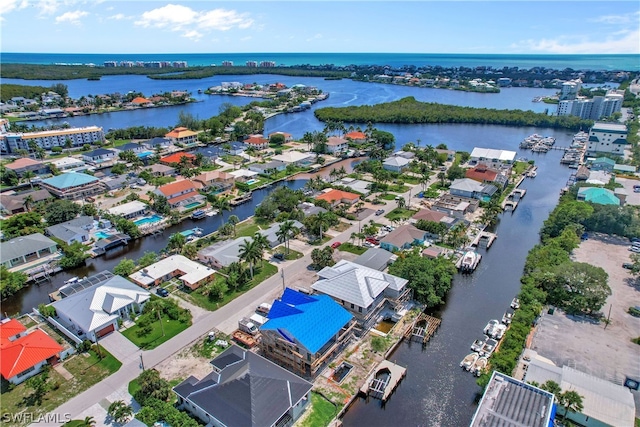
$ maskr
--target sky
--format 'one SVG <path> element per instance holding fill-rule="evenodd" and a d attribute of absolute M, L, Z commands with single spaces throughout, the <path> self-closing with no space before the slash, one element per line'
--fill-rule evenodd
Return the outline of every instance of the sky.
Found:
<path fill-rule="evenodd" d="M 517 54 L 640 54 L 640 1 L 565 1 L 362 1 L 271 1 L 267 0 L 255 1 L 49 0 L 0 0 L 1 52 L 86 53 L 204 53 L 335 52 Z"/>

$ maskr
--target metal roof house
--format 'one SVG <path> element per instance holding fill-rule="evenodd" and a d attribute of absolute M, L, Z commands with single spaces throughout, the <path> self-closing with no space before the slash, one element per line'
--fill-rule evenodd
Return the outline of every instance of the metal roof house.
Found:
<path fill-rule="evenodd" d="M 46 235 L 55 237 L 70 245 L 71 244 L 76 241 L 81 243 L 89 241 L 89 231 L 93 228 L 94 224 L 93 217 L 87 216 L 81 216 L 62 223 L 47 227 L 45 230 Z"/>
<path fill-rule="evenodd" d="M 233 345 L 210 362 L 213 368 L 212 372 L 199 380 L 192 375 L 173 389 L 178 398 L 178 406 L 210 426 L 244 426 L 248 427 L 287 426 L 293 425 L 306 409 L 309 402 L 312 384 L 264 358 L 252 352 Z"/>
<path fill-rule="evenodd" d="M 209 264 L 218 269 L 239 261 L 240 246 L 247 242 L 254 240 L 250 237 L 240 237 L 233 240 L 227 240 L 215 243 L 198 251 L 198 259 L 205 264 Z"/>
<path fill-rule="evenodd" d="M 555 414 L 554 397 L 552 393 L 546 391 L 498 372 L 494 371 L 478 407 L 470 423 L 470 427 L 498 426 L 543 427 L 552 426 Z"/>
<path fill-rule="evenodd" d="M 407 300 L 410 296 L 410 290 L 407 285 L 408 280 L 354 263 L 346 260 L 342 260 L 332 267 L 326 267 L 318 272 L 319 280 L 311 286 L 315 293 L 327 295 L 331 297 L 343 307 L 352 313 L 360 326 L 367 329 L 373 325 L 382 309 L 388 304 L 393 308 L 399 303 Z"/>
<path fill-rule="evenodd" d="M 12 271 L 21 271 L 19 267 L 29 263 L 48 258 L 52 259 L 61 256 L 57 252 L 57 244 L 52 240 L 40 233 L 33 234 L 19 237 L 0 243 L 0 263 Z"/>
<path fill-rule="evenodd" d="M 88 174 L 72 172 L 68 172 L 43 180 L 40 185 L 45 189 L 58 198 L 72 200 L 79 199 L 104 193 L 106 189 L 105 185 L 98 179 Z"/>
<path fill-rule="evenodd" d="M 118 319 L 127 318 L 141 312 L 144 305 L 150 298 L 150 293 L 121 276 L 114 276 L 110 273 L 103 276 L 106 280 L 91 281 L 91 286 L 70 294 L 62 299 L 51 304 L 55 308 L 57 315 L 56 320 L 63 324 L 67 329 L 73 332 L 81 339 L 88 339 L 94 342 L 99 338 L 118 329 Z M 68 295 L 61 288 L 61 296 Z"/>
<path fill-rule="evenodd" d="M 279 300 L 275 300 L 267 316 L 268 321 L 260 327 L 262 338 L 260 346 L 263 355 L 274 362 L 303 377 L 314 377 L 350 340 L 355 323 L 351 314 L 327 295 L 316 295 L 310 296 L 287 287 Z"/>
<path fill-rule="evenodd" d="M 373 269 L 380 271 L 384 270 L 397 259 L 397 256 L 383 249 L 377 248 L 369 248 L 368 250 L 359 256 L 353 262 L 360 265 Z"/>
<path fill-rule="evenodd" d="M 276 223 L 267 229 L 259 231 L 260 234 L 267 238 L 268 241 L 271 248 L 273 248 L 284 242 L 279 240 L 278 235 L 279 230 L 283 223 Z M 303 224 L 296 220 L 293 220 L 293 226 L 296 227 L 300 232 L 305 228 Z"/>
<path fill-rule="evenodd" d="M 604 205 L 620 205 L 620 199 L 616 197 L 615 193 L 610 190 L 604 188 L 596 187 L 583 187 L 579 189 L 577 196 L 577 200 L 578 200 Z"/>

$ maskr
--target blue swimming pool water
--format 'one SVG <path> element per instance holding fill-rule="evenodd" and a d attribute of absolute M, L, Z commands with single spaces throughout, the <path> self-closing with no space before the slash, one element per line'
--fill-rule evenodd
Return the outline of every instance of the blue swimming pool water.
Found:
<path fill-rule="evenodd" d="M 152 151 L 146 151 L 144 152 L 138 153 L 137 156 L 139 158 L 145 158 L 154 154 Z"/>
<path fill-rule="evenodd" d="M 251 179 L 246 181 L 246 184 L 251 185 L 255 183 L 257 183 L 261 181 L 257 179 Z"/>
<path fill-rule="evenodd" d="M 98 240 L 103 239 L 104 239 L 111 236 L 111 235 L 107 233 L 102 231 L 99 231 L 95 233 L 95 236 Z"/>
<path fill-rule="evenodd" d="M 158 222 L 163 219 L 162 218 L 162 217 L 158 215 L 152 215 L 154 216 L 141 218 L 134 221 L 133 222 L 138 226 Z"/>
<path fill-rule="evenodd" d="M 184 206 L 186 210 L 187 209 L 190 209 L 201 205 L 203 203 L 199 202 L 193 202 Z"/>

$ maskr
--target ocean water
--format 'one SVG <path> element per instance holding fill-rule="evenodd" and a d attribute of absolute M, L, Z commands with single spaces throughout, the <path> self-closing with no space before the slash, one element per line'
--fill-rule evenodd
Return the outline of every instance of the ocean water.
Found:
<path fill-rule="evenodd" d="M 82 54 L 60 53 L 19 53 L 5 52 L 0 55 L 0 63 L 48 64 L 63 63 L 103 65 L 105 61 L 187 61 L 190 66 L 220 64 L 224 61 L 232 61 L 236 65 L 243 65 L 248 61 L 273 61 L 278 65 L 290 66 L 307 64 L 314 65 L 332 64 L 337 66 L 356 65 L 386 65 L 397 67 L 405 65 L 455 67 L 463 66 L 468 67 L 483 66 L 502 67 L 506 66 L 525 68 L 542 67 L 554 69 L 571 68 L 577 70 L 607 70 L 640 71 L 640 55 L 555 55 L 547 54 L 525 55 L 499 54 L 432 54 L 410 53 L 261 53 L 205 54 L 201 53 L 133 54 Z"/>

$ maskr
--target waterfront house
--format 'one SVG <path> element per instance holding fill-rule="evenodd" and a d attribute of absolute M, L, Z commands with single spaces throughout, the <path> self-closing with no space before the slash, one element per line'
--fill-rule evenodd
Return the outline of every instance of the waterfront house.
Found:
<path fill-rule="evenodd" d="M 323 200 L 335 207 L 336 206 L 342 203 L 344 203 L 348 205 L 352 205 L 359 201 L 360 196 L 357 194 L 335 189 L 326 189 L 321 195 L 316 196 L 316 200 Z"/>
<path fill-rule="evenodd" d="M 362 254 L 356 258 L 353 262 L 360 265 L 373 269 L 380 271 L 383 271 L 391 264 L 397 259 L 397 256 L 386 250 L 379 248 L 370 248 Z"/>
<path fill-rule="evenodd" d="M 62 241 L 68 245 L 70 245 L 75 242 L 85 243 L 89 241 L 89 232 L 94 228 L 94 221 L 92 217 L 88 216 L 81 216 L 65 222 L 50 226 L 45 228 L 45 235 L 56 238 Z"/>
<path fill-rule="evenodd" d="M 373 326 L 377 321 L 380 313 L 384 307 L 394 308 L 398 303 L 408 300 L 410 295 L 410 290 L 407 285 L 408 280 L 348 261 L 342 260 L 333 266 L 324 268 L 318 272 L 319 279 L 311 287 L 315 293 L 329 296 L 348 311 L 352 313 L 359 326 L 366 330 Z"/>
<path fill-rule="evenodd" d="M 135 107 L 148 107 L 153 106 L 153 102 L 150 100 L 143 97 L 135 97 L 134 99 L 130 101 L 130 105 L 131 105 Z"/>
<path fill-rule="evenodd" d="M 435 151 L 438 155 L 444 161 L 453 161 L 455 156 L 455 150 L 441 149 L 435 149 Z"/>
<path fill-rule="evenodd" d="M 308 295 L 286 287 L 280 299 L 274 301 L 267 316 L 268 321 L 260 327 L 261 336 L 260 347 L 263 356 L 296 374 L 306 378 L 314 377 L 349 343 L 355 323 L 351 314 L 327 295 Z"/>
<path fill-rule="evenodd" d="M 488 167 L 499 169 L 506 165 L 511 165 L 515 160 L 516 152 L 514 151 L 493 149 L 474 147 L 470 156 L 469 164 L 474 165 L 481 163 L 485 164 Z"/>
<path fill-rule="evenodd" d="M 269 244 L 270 248 L 273 248 L 284 242 L 279 240 L 277 233 L 279 232 L 281 227 L 283 223 L 276 223 L 270 226 L 268 229 L 259 231 L 260 234 L 264 236 L 267 240 Z M 294 228 L 295 227 L 300 231 L 304 230 L 304 225 L 298 221 L 294 219 L 293 224 Z"/>
<path fill-rule="evenodd" d="M 446 193 L 436 200 L 436 202 L 432 204 L 431 208 L 436 211 L 445 213 L 449 216 L 456 218 L 463 218 L 468 213 L 475 212 L 479 205 L 479 199 L 470 198 Z"/>
<path fill-rule="evenodd" d="M 150 298 L 150 293 L 124 278 L 105 271 L 60 289 L 61 299 L 51 304 L 56 311 L 55 320 L 82 340 L 87 339 L 93 342 L 106 335 L 119 329 L 119 320 L 134 319 L 141 312 L 145 304 Z"/>
<path fill-rule="evenodd" d="M 346 177 L 339 180 L 334 181 L 333 184 L 350 188 L 352 190 L 362 194 L 365 197 L 369 195 L 371 191 L 370 189 L 372 182 L 357 179 L 348 177 Z"/>
<path fill-rule="evenodd" d="M 154 164 L 145 169 L 150 172 L 152 176 L 157 177 L 170 176 L 174 176 L 176 173 L 176 169 L 170 166 L 161 164 Z"/>
<path fill-rule="evenodd" d="M 0 324 L 0 351 L 2 355 L 0 362 L 0 373 L 5 380 L 12 384 L 16 385 L 39 373 L 45 365 L 57 363 L 63 350 L 62 346 L 42 330 L 36 329 L 27 334 L 25 326 L 16 319 L 4 319 Z"/>
<path fill-rule="evenodd" d="M 188 129 L 185 127 L 177 127 L 170 132 L 165 135 L 165 138 L 169 140 L 174 144 L 179 144 L 185 146 L 193 144 L 197 142 L 197 133 Z"/>
<path fill-rule="evenodd" d="M 92 151 L 84 153 L 82 156 L 84 161 L 91 164 L 98 165 L 109 162 L 116 159 L 116 151 L 102 148 L 99 148 Z"/>
<path fill-rule="evenodd" d="M 149 206 L 146 204 L 138 200 L 134 200 L 121 205 L 118 205 L 108 209 L 109 213 L 116 216 L 131 220 L 132 219 L 146 215 L 148 212 Z"/>
<path fill-rule="evenodd" d="M 495 186 L 490 184 L 482 184 L 472 179 L 466 178 L 461 178 L 453 181 L 449 188 L 450 195 L 469 198 L 481 199 L 490 198 L 499 189 Z"/>
<path fill-rule="evenodd" d="M 353 131 L 344 135 L 345 139 L 353 141 L 355 143 L 363 143 L 367 141 L 367 138 L 365 133 L 358 131 Z"/>
<path fill-rule="evenodd" d="M 57 259 L 61 256 L 57 251 L 57 243 L 40 233 L 35 233 L 26 236 L 22 236 L 0 243 L 0 264 L 12 271 L 18 271 L 23 270 L 27 267 L 26 263 L 33 263 L 38 260 L 37 264 L 41 264 L 49 260 Z"/>
<path fill-rule="evenodd" d="M 182 285 L 192 290 L 196 289 L 203 284 L 212 280 L 215 274 L 214 270 L 197 262 L 191 260 L 181 255 L 172 255 L 139 270 L 129 275 L 130 279 L 137 284 L 146 288 L 157 286 L 174 278 L 178 278 Z"/>
<path fill-rule="evenodd" d="M 199 147 L 194 150 L 190 151 L 190 153 L 196 155 L 200 154 L 211 163 L 215 162 L 216 159 L 227 154 L 226 150 L 222 146 L 218 145 L 210 145 L 212 146 Z"/>
<path fill-rule="evenodd" d="M 331 154 L 335 154 L 343 152 L 346 152 L 349 148 L 348 144 L 348 140 L 336 136 L 332 136 L 327 139 L 326 148 L 327 152 Z"/>
<path fill-rule="evenodd" d="M 237 426 L 256 427 L 271 426 L 276 427 L 293 425 L 306 409 L 311 399 L 310 395 L 312 384 L 257 354 L 245 349 L 232 345 L 210 362 L 214 370 L 200 380 L 191 375 L 172 389 L 176 395 L 178 407 L 210 426 Z"/>
<path fill-rule="evenodd" d="M 415 223 L 421 220 L 430 222 L 441 223 L 445 225 L 447 229 L 449 229 L 459 222 L 461 219 L 452 217 L 442 212 L 432 210 L 428 209 L 421 209 L 411 217 L 410 222 Z M 428 232 L 429 238 L 435 240 L 439 240 L 442 236 Z"/>
<path fill-rule="evenodd" d="M 28 158 L 20 158 L 12 162 L 4 165 L 4 167 L 15 172 L 18 176 L 22 177 L 25 172 L 31 172 L 36 175 L 40 175 L 49 173 L 49 167 L 43 163 L 39 161 Z"/>
<path fill-rule="evenodd" d="M 87 169 L 87 165 L 81 160 L 71 157 L 65 157 L 50 161 L 49 163 L 54 166 L 57 170 L 61 172 L 68 171 L 81 171 Z"/>
<path fill-rule="evenodd" d="M 545 427 L 554 425 L 554 417 L 556 409 L 554 394 L 540 388 L 498 372 L 494 371 L 485 390 L 481 400 L 471 421 L 470 427 L 476 427 L 505 425 L 539 427 Z M 543 385 L 544 381 L 538 383 Z"/>
<path fill-rule="evenodd" d="M 56 197 L 61 199 L 74 200 L 81 199 L 106 192 L 106 186 L 98 179 L 88 174 L 72 172 L 67 172 L 41 181 L 40 186 Z"/>
<path fill-rule="evenodd" d="M 327 210 L 319 206 L 315 206 L 313 203 L 307 202 L 302 202 L 296 207 L 301 211 L 302 211 L 305 217 L 307 217 L 311 215 L 316 215 L 319 213 L 323 212 L 327 212 Z"/>
<path fill-rule="evenodd" d="M 251 135 L 243 141 L 244 144 L 256 150 L 263 150 L 269 147 L 269 139 L 264 138 L 260 133 L 255 135 Z"/>
<path fill-rule="evenodd" d="M 233 187 L 235 180 L 234 176 L 229 173 L 217 170 L 211 171 L 204 172 L 192 178 L 193 183 L 200 186 L 204 191 L 212 191 L 219 193 L 229 190 Z"/>
<path fill-rule="evenodd" d="M 239 155 L 243 153 L 248 147 L 247 145 L 241 142 L 235 141 L 223 144 L 223 148 L 228 154 L 233 155 Z"/>
<path fill-rule="evenodd" d="M 0 209 L 10 215 L 30 211 L 36 203 L 54 198 L 47 190 L 40 189 L 17 194 L 0 193 Z M 29 197 L 31 197 L 32 201 L 30 205 L 25 204 L 25 200 Z"/>
<path fill-rule="evenodd" d="M 410 224 L 406 224 L 398 227 L 389 233 L 380 240 L 380 248 L 393 252 L 408 249 L 415 245 L 422 245 L 427 240 L 429 233 L 418 228 Z"/>
<path fill-rule="evenodd" d="M 476 166 L 465 171 L 465 177 L 481 183 L 492 184 L 502 190 L 508 185 L 510 170 L 496 170 L 488 167 L 482 163 L 476 164 Z"/>
<path fill-rule="evenodd" d="M 150 147 L 145 143 L 141 141 L 140 143 L 131 142 L 117 147 L 119 151 L 123 152 L 127 151 L 131 151 L 136 154 L 145 153 L 143 152 L 149 151 Z"/>
<path fill-rule="evenodd" d="M 605 188 L 595 187 L 583 187 L 578 190 L 577 200 L 589 202 L 596 204 L 605 205 L 614 205 L 618 206 L 621 205 L 621 201 L 614 192 Z"/>
<path fill-rule="evenodd" d="M 582 398 L 582 409 L 578 411 L 568 411 L 568 420 L 582 426 L 592 427 L 607 426 L 633 426 L 636 418 L 636 410 L 633 393 L 626 387 L 597 377 L 568 366 L 559 367 L 535 357 L 529 362 L 524 381 L 542 384 L 552 380 L 559 385 L 562 392 L 571 390 L 577 392 Z"/>
<path fill-rule="evenodd" d="M 189 180 L 181 180 L 160 186 L 156 189 L 155 193 L 166 197 L 169 204 L 172 208 L 185 207 L 192 203 L 203 203 L 205 197 L 198 193 L 196 186 Z"/>
<path fill-rule="evenodd" d="M 410 160 L 404 157 L 400 156 L 394 156 L 389 157 L 382 162 L 383 169 L 388 170 L 394 172 L 400 173 L 409 166 Z"/>
<path fill-rule="evenodd" d="M 171 146 L 172 142 L 170 139 L 161 137 L 155 137 L 151 139 L 144 142 L 144 144 L 148 146 L 150 149 L 155 150 L 163 150 L 168 148 Z"/>
<path fill-rule="evenodd" d="M 594 155 L 598 153 L 607 153 L 622 156 L 629 143 L 627 139 L 628 131 L 626 125 L 617 123 L 601 122 L 596 122 L 589 131 L 589 135 L 587 147 L 587 155 Z"/>
<path fill-rule="evenodd" d="M 315 155 L 294 150 L 290 150 L 282 153 L 282 154 L 272 156 L 272 160 L 276 161 L 280 161 L 286 164 L 290 164 L 301 167 L 305 167 L 311 165 L 315 159 Z"/>
<path fill-rule="evenodd" d="M 194 154 L 183 152 L 178 152 L 167 156 L 160 158 L 160 163 L 170 166 L 175 166 L 180 164 L 183 160 L 184 157 L 185 161 L 190 165 L 192 165 L 196 157 Z"/>
<path fill-rule="evenodd" d="M 241 246 L 246 243 L 251 242 L 253 239 L 249 237 L 240 237 L 233 240 L 227 240 L 215 243 L 198 251 L 197 255 L 199 260 L 204 263 L 212 266 L 217 269 L 229 266 L 231 263 L 240 261 L 240 256 Z"/>
<path fill-rule="evenodd" d="M 615 165 L 615 160 L 605 157 L 599 157 L 591 161 L 589 165 L 591 170 L 596 171 L 606 171 L 610 173 L 614 171 L 613 170 Z"/>
<path fill-rule="evenodd" d="M 249 165 L 248 168 L 251 171 L 256 172 L 260 175 L 268 176 L 275 173 L 285 170 L 287 165 L 285 162 L 277 160 L 272 160 L 265 163 L 254 163 Z"/>
<path fill-rule="evenodd" d="M 285 143 L 291 142 L 293 141 L 293 137 L 292 134 L 280 131 L 276 131 L 278 132 L 273 132 L 269 134 L 268 135 L 269 139 L 270 139 L 274 136 L 278 135 L 282 135 L 284 138 Z"/>

